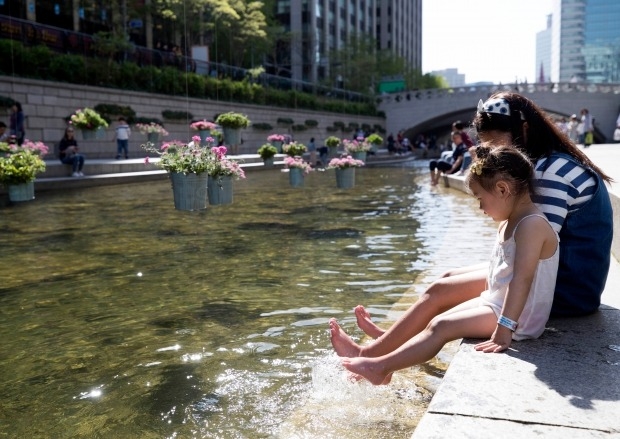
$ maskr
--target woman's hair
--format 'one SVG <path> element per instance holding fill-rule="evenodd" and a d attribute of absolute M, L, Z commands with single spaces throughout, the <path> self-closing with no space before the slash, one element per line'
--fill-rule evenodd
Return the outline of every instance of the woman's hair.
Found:
<path fill-rule="evenodd" d="M 509 182 L 511 186 L 513 195 L 520 196 L 527 193 L 534 194 L 534 181 L 533 166 L 528 156 L 518 149 L 512 146 L 507 145 L 493 146 L 486 144 L 482 144 L 476 148 L 475 159 L 472 163 L 466 181 L 467 186 L 470 187 L 472 181 L 476 181 L 483 189 L 490 192 L 497 181 L 502 180 Z"/>
<path fill-rule="evenodd" d="M 473 125 L 477 132 L 484 137 L 484 133 L 497 131 L 511 134 L 512 144 L 526 153 L 533 162 L 543 157 L 547 157 L 553 152 L 561 152 L 569 155 L 586 167 L 591 168 L 608 183 L 614 180 L 598 167 L 562 132 L 548 115 L 528 98 L 513 92 L 497 92 L 490 97 L 485 104 L 479 104 L 479 110 L 474 118 Z M 497 107 L 491 108 L 487 103 L 495 103 Z M 528 125 L 524 131 L 524 124 Z"/>

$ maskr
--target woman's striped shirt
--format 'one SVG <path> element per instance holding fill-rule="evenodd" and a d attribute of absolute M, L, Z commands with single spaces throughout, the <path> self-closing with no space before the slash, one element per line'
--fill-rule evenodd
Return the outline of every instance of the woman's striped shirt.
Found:
<path fill-rule="evenodd" d="M 547 217 L 555 231 L 559 233 L 566 217 L 570 213 L 575 211 L 592 198 L 596 188 L 596 181 L 593 175 L 585 168 L 557 153 L 553 153 L 548 157 L 541 158 L 535 165 L 536 191 L 533 200 Z"/>

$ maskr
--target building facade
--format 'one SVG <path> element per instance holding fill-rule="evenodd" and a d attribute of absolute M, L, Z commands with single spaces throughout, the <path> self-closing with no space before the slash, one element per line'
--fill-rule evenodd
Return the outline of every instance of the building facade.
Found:
<path fill-rule="evenodd" d="M 352 36 L 368 36 L 376 40 L 377 48 L 389 50 L 405 59 L 411 68 L 421 69 L 422 0 L 277 0 L 276 5 L 276 16 L 285 29 L 291 33 L 290 52 L 290 71 L 292 79 L 314 82 L 327 78 L 332 67 L 329 57 L 330 52 L 344 48 Z"/>
<path fill-rule="evenodd" d="M 536 68 L 535 77 L 537 83 L 547 83 L 551 81 L 550 77 L 551 73 L 551 53 L 552 31 L 552 14 L 547 15 L 547 25 L 546 29 L 537 33 L 536 38 Z"/>
<path fill-rule="evenodd" d="M 616 0 L 555 0 L 552 14 L 551 65 L 551 80 L 556 82 L 620 83 L 620 10 L 620 3 Z"/>
<path fill-rule="evenodd" d="M 450 87 L 459 87 L 464 86 L 466 82 L 465 74 L 459 73 L 457 68 L 449 68 L 441 70 L 433 71 L 430 73 L 435 76 L 440 76 L 444 78 Z"/>

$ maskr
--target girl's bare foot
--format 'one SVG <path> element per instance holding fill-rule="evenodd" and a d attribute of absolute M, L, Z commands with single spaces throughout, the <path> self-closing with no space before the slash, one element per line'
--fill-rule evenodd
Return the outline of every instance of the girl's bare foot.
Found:
<path fill-rule="evenodd" d="M 330 338 L 333 347 L 338 356 L 345 357 L 356 357 L 360 355 L 360 347 L 341 329 L 336 320 L 333 318 L 329 320 L 330 332 Z"/>
<path fill-rule="evenodd" d="M 388 384 L 391 379 L 391 373 L 385 373 L 379 364 L 377 358 L 359 357 L 353 358 L 343 358 L 341 362 L 343 366 L 353 374 L 357 376 L 361 376 L 370 382 L 374 385 L 379 385 Z"/>
<path fill-rule="evenodd" d="M 373 338 L 377 338 L 381 336 L 385 331 L 377 326 L 373 321 L 372 323 L 371 317 L 369 313 L 362 305 L 357 305 L 354 310 L 356 317 L 358 326 L 364 333 Z"/>

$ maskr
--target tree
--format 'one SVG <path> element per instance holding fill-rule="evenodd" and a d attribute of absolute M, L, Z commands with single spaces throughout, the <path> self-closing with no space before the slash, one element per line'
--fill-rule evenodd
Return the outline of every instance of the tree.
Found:
<path fill-rule="evenodd" d="M 336 85 L 338 76 L 342 78 L 346 89 L 363 93 L 374 92 L 381 78 L 391 76 L 400 76 L 404 78 L 407 89 L 426 88 L 438 88 L 444 83 L 443 79 L 429 74 L 423 75 L 419 70 L 410 68 L 405 59 L 387 49 L 377 50 L 375 38 L 365 35 L 353 35 L 342 49 L 330 52 L 330 85 Z"/>
<path fill-rule="evenodd" d="M 254 47 L 268 41 L 266 29 L 267 24 L 262 1 L 226 0 L 204 0 L 209 18 L 206 28 L 212 30 L 214 37 L 212 52 L 218 61 L 225 61 L 234 66 L 242 66 L 246 52 L 252 54 Z"/>

